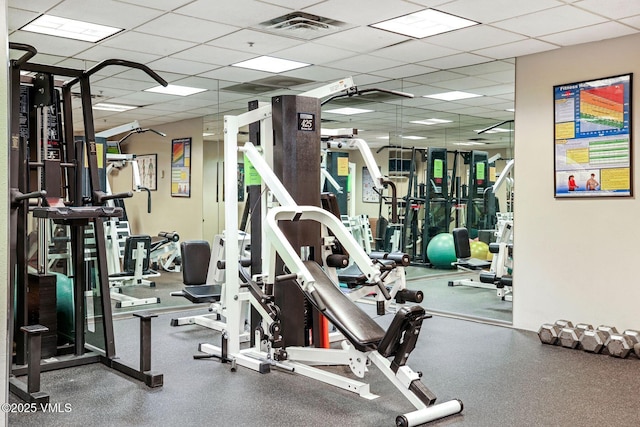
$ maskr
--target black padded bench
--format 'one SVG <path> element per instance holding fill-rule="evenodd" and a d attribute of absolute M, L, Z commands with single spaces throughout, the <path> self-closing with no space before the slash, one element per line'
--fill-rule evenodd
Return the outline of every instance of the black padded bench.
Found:
<path fill-rule="evenodd" d="M 206 285 L 211 253 L 211 249 L 208 241 L 198 240 L 191 241 L 183 241 L 180 246 L 182 262 L 182 266 L 183 282 L 185 286 L 182 291 L 172 292 L 171 296 L 182 296 L 194 303 L 211 303 L 220 301 L 222 285 L 215 284 L 211 285 Z"/>

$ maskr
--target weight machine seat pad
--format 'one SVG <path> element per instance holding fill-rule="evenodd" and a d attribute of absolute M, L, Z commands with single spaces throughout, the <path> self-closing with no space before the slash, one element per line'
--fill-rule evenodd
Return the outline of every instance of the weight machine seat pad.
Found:
<path fill-rule="evenodd" d="M 338 279 L 342 282 L 348 285 L 362 285 L 366 283 L 366 276 L 360 269 L 356 264 L 352 264 L 347 267 L 338 271 Z"/>
<path fill-rule="evenodd" d="M 371 351 L 376 350 L 379 343 L 385 335 L 385 331 L 376 322 L 345 295 L 339 289 L 315 261 L 304 261 L 304 265 L 308 269 L 315 281 L 314 287 L 327 309 L 322 313 L 349 341 L 358 351 Z M 307 294 L 308 301 L 315 305 L 314 298 Z"/>
<path fill-rule="evenodd" d="M 468 229 L 460 227 L 462 228 L 455 228 L 452 232 L 456 257 L 456 258 L 464 260 L 465 259 L 471 258 L 471 251 L 470 247 Z"/>
<path fill-rule="evenodd" d="M 207 277 L 211 253 L 211 249 L 208 241 L 200 240 L 193 240 L 189 241 L 183 241 L 180 246 L 182 263 L 183 283 L 188 286 L 191 285 L 201 285 L 206 284 Z"/>
<path fill-rule="evenodd" d="M 183 290 L 183 296 L 187 299 L 193 303 L 209 303 L 216 302 L 220 301 L 221 297 L 222 285 L 192 285 L 190 286 L 185 286 Z"/>

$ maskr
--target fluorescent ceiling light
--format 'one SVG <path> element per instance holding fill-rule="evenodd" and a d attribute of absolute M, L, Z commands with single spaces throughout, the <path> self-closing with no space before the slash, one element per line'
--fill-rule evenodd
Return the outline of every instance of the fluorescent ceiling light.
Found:
<path fill-rule="evenodd" d="M 482 132 L 487 134 L 496 133 L 500 133 L 509 132 L 513 132 L 513 130 L 512 129 L 508 129 L 502 128 L 497 127 L 484 132 Z M 477 133 L 481 131 L 482 130 L 473 130 Z"/>
<path fill-rule="evenodd" d="M 402 136 L 403 139 L 416 140 L 422 140 L 427 139 L 426 137 L 416 136 L 411 135 L 407 136 Z"/>
<path fill-rule="evenodd" d="M 304 67 L 311 65 L 311 64 L 278 58 L 267 56 L 262 56 L 234 64 L 232 66 L 274 73 L 280 73 Z"/>
<path fill-rule="evenodd" d="M 214 133 L 212 133 L 205 132 L 201 135 L 204 137 L 213 136 L 216 134 Z"/>
<path fill-rule="evenodd" d="M 157 86 L 144 91 L 150 92 L 173 95 L 186 96 L 202 92 L 208 89 L 195 88 L 186 86 L 182 86 L 169 84 L 168 86 Z"/>
<path fill-rule="evenodd" d="M 515 112 L 515 109 L 513 108 L 509 108 L 511 109 L 507 109 L 504 111 L 511 112 Z"/>
<path fill-rule="evenodd" d="M 424 95 L 423 97 L 441 100 L 448 101 L 453 101 L 458 100 L 478 97 L 482 96 L 482 95 L 465 92 L 459 91 L 449 91 L 451 92 L 437 93 L 439 94 Z"/>
<path fill-rule="evenodd" d="M 21 28 L 21 30 L 43 34 L 85 41 L 91 42 L 95 43 L 121 31 L 121 28 L 117 28 L 64 18 L 48 15 L 43 15 Z"/>
<path fill-rule="evenodd" d="M 132 106 L 120 104 L 98 103 L 94 105 L 93 104 L 93 109 L 98 110 L 121 112 L 122 112 L 138 108 L 137 106 Z"/>
<path fill-rule="evenodd" d="M 390 139 L 389 136 L 378 136 L 380 137 L 376 137 L 376 139 L 388 140 Z"/>
<path fill-rule="evenodd" d="M 412 121 L 410 121 L 410 123 L 428 125 L 432 125 L 446 123 L 452 123 L 452 121 L 443 119 L 431 118 L 431 119 Z"/>
<path fill-rule="evenodd" d="M 373 27 L 400 34 L 416 38 L 422 38 L 455 30 L 471 26 L 478 25 L 478 22 L 473 21 L 432 9 L 425 10 L 402 16 L 371 25 Z"/>
<path fill-rule="evenodd" d="M 375 110 L 362 109 L 349 107 L 346 107 L 342 108 L 327 110 L 323 111 L 326 113 L 331 113 L 345 115 L 352 115 L 372 112 Z"/>

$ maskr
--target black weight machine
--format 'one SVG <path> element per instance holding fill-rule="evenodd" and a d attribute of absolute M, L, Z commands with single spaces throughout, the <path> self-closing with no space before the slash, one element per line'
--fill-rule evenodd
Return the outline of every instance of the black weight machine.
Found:
<path fill-rule="evenodd" d="M 414 264 L 420 264 L 429 265 L 427 250 L 428 243 L 436 234 L 448 232 L 451 220 L 452 197 L 449 193 L 449 181 L 447 165 L 448 153 L 445 148 L 434 148 L 422 149 L 413 147 L 409 173 L 407 195 L 405 199 L 405 210 L 401 246 L 405 252 L 409 254 Z M 424 176 L 424 180 L 419 179 Z"/>
<path fill-rule="evenodd" d="M 168 85 L 161 77 L 144 65 L 124 60 L 112 59 L 103 61 L 86 71 L 28 62 L 38 53 L 35 48 L 26 44 L 10 43 L 10 49 L 25 52 L 21 57 L 10 62 L 11 120 L 10 159 L 10 284 L 9 341 L 14 343 L 13 363 L 9 383 L 10 391 L 29 403 L 47 403 L 50 395 L 40 390 L 40 372 L 99 362 L 146 383 L 150 387 L 163 386 L 163 375 L 151 372 L 151 319 L 157 315 L 149 313 L 135 313 L 140 319 L 140 366 L 135 368 L 118 360 L 116 354 L 106 258 L 104 221 L 122 216 L 122 209 L 106 206 L 106 200 L 119 197 L 130 197 L 131 193 L 107 195 L 101 183 L 98 158 L 101 148 L 96 142 L 91 100 L 90 77 L 107 66 L 117 65 L 141 70 L 163 85 Z M 48 235 L 52 224 L 68 230 L 70 253 L 65 275 L 48 271 Z M 84 128 L 84 138 L 74 138 L 72 107 L 73 87 L 79 84 Z M 89 242 L 84 230 L 92 227 L 94 236 L 95 258 L 89 260 L 85 255 L 85 248 Z M 38 235 L 37 261 L 30 257 L 28 251 L 28 234 Z M 61 295 L 61 275 L 69 286 Z M 21 76 L 20 70 L 35 73 L 35 77 Z M 63 83 L 57 82 L 53 76 L 71 78 Z M 26 376 L 26 383 L 17 377 Z M 30 227 L 32 221 L 38 225 Z"/>

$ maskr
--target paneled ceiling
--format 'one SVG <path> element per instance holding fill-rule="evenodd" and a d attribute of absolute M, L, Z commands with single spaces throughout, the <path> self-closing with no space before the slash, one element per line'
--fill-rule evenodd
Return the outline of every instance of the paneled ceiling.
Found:
<path fill-rule="evenodd" d="M 443 139 L 468 140 L 478 136 L 476 131 L 498 122 L 513 119 L 514 98 L 514 58 L 571 45 L 634 34 L 640 31 L 640 1 L 620 0 L 284 0 L 236 0 L 229 2 L 205 0 L 8 0 L 9 40 L 34 46 L 39 52 L 32 62 L 87 70 L 103 59 L 126 59 L 146 64 L 172 84 L 200 87 L 208 90 L 185 97 L 143 92 L 157 84 L 141 71 L 109 66 L 92 77 L 92 91 L 96 102 L 135 105 L 140 107 L 123 113 L 94 110 L 97 131 L 137 120 L 144 127 L 204 116 L 215 117 L 205 122 L 211 133 L 220 133 L 220 116 L 245 112 L 248 100 L 268 100 L 272 95 L 302 92 L 351 75 L 359 88 L 381 87 L 413 93 L 415 98 L 352 98 L 327 105 L 324 110 L 349 105 L 374 111 L 352 117 L 323 112 L 324 127 L 357 127 L 372 145 L 389 144 L 379 137 L 423 136 L 425 140 L 410 141 L 411 145 L 439 144 Z M 418 40 L 371 27 L 373 23 L 428 8 L 432 8 L 481 23 L 474 26 Z M 19 29 L 44 13 L 125 29 L 96 44 L 37 34 Z M 262 55 L 310 63 L 308 67 L 277 74 L 232 67 L 234 63 Z M 305 12 L 337 23 L 326 30 L 269 28 L 264 23 L 294 12 Z M 483 96 L 458 101 L 444 102 L 422 96 L 453 90 L 472 92 Z M 503 134 L 481 134 L 484 141 L 499 146 L 512 138 Z M 433 118 L 448 119 L 451 123 L 426 126 L 409 122 Z"/>

